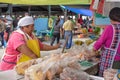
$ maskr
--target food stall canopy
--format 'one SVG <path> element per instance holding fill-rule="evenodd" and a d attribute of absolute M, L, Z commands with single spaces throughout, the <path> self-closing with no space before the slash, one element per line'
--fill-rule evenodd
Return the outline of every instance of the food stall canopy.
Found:
<path fill-rule="evenodd" d="M 91 10 L 85 9 L 74 8 L 66 6 L 60 6 L 62 7 L 73 12 L 77 14 L 81 14 L 87 16 L 93 16 L 93 12 Z"/>
<path fill-rule="evenodd" d="M 65 5 L 75 4 L 73 5 L 78 4 L 91 4 L 89 3 L 93 0 L 0 0 L 0 3 L 6 3 L 17 4 L 30 5 L 62 5 L 60 4 Z"/>

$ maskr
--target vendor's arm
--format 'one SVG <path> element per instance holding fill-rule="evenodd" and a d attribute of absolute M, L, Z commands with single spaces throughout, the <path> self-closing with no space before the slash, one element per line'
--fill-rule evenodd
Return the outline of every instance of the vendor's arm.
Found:
<path fill-rule="evenodd" d="M 24 45 L 20 45 L 17 49 L 18 51 L 32 58 L 33 59 L 38 58 L 36 54 L 35 56 L 35 52 L 34 54 L 33 51 L 29 49 L 26 45 L 27 44 L 22 44 Z"/>
<path fill-rule="evenodd" d="M 59 42 L 58 44 L 57 44 L 54 46 L 47 45 L 45 44 L 43 45 L 43 49 L 42 50 L 46 51 L 53 50 L 59 48 L 60 44 Z"/>
<path fill-rule="evenodd" d="M 103 46 L 105 42 L 108 37 L 108 35 L 112 35 L 108 33 L 110 32 L 109 31 L 110 27 L 108 26 L 106 26 L 106 27 L 99 39 L 98 39 L 94 45 L 93 49 L 94 48 L 93 50 L 95 51 L 98 50 Z"/>
<path fill-rule="evenodd" d="M 39 40 L 40 50 L 43 51 L 47 51 L 56 49 L 60 47 L 60 43 L 56 44 L 55 46 L 51 46 L 46 44 L 44 44 L 40 41 Z"/>

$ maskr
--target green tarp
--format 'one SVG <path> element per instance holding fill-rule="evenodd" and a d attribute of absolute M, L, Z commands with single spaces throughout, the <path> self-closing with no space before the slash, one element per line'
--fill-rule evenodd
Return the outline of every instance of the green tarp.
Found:
<path fill-rule="evenodd" d="M 6 3 L 19 4 L 32 5 L 65 5 L 76 4 L 80 5 L 78 4 L 90 4 L 91 0 L 0 0 L 0 3 Z"/>

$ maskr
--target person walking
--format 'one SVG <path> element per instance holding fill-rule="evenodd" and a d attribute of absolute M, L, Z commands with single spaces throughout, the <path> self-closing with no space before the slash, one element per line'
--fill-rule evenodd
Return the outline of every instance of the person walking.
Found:
<path fill-rule="evenodd" d="M 59 43 L 60 39 L 60 31 L 61 27 L 60 23 L 60 19 L 56 20 L 53 33 L 51 44 L 52 47 L 56 38 L 57 39 L 57 43 Z"/>
<path fill-rule="evenodd" d="M 65 40 L 68 39 L 67 43 L 66 44 L 66 49 L 67 49 L 71 48 L 72 42 L 72 38 L 73 36 L 72 31 L 74 28 L 74 23 L 72 22 L 70 17 L 69 16 L 63 25 L 64 34 Z"/>

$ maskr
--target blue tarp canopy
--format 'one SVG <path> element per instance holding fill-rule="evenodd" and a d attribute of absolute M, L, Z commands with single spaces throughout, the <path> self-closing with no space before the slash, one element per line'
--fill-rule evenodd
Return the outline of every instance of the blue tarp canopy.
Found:
<path fill-rule="evenodd" d="M 74 8 L 66 6 L 60 6 L 63 7 L 65 9 L 69 10 L 77 14 L 81 14 L 87 16 L 92 16 L 93 14 L 93 12 L 91 10 L 85 9 Z"/>

